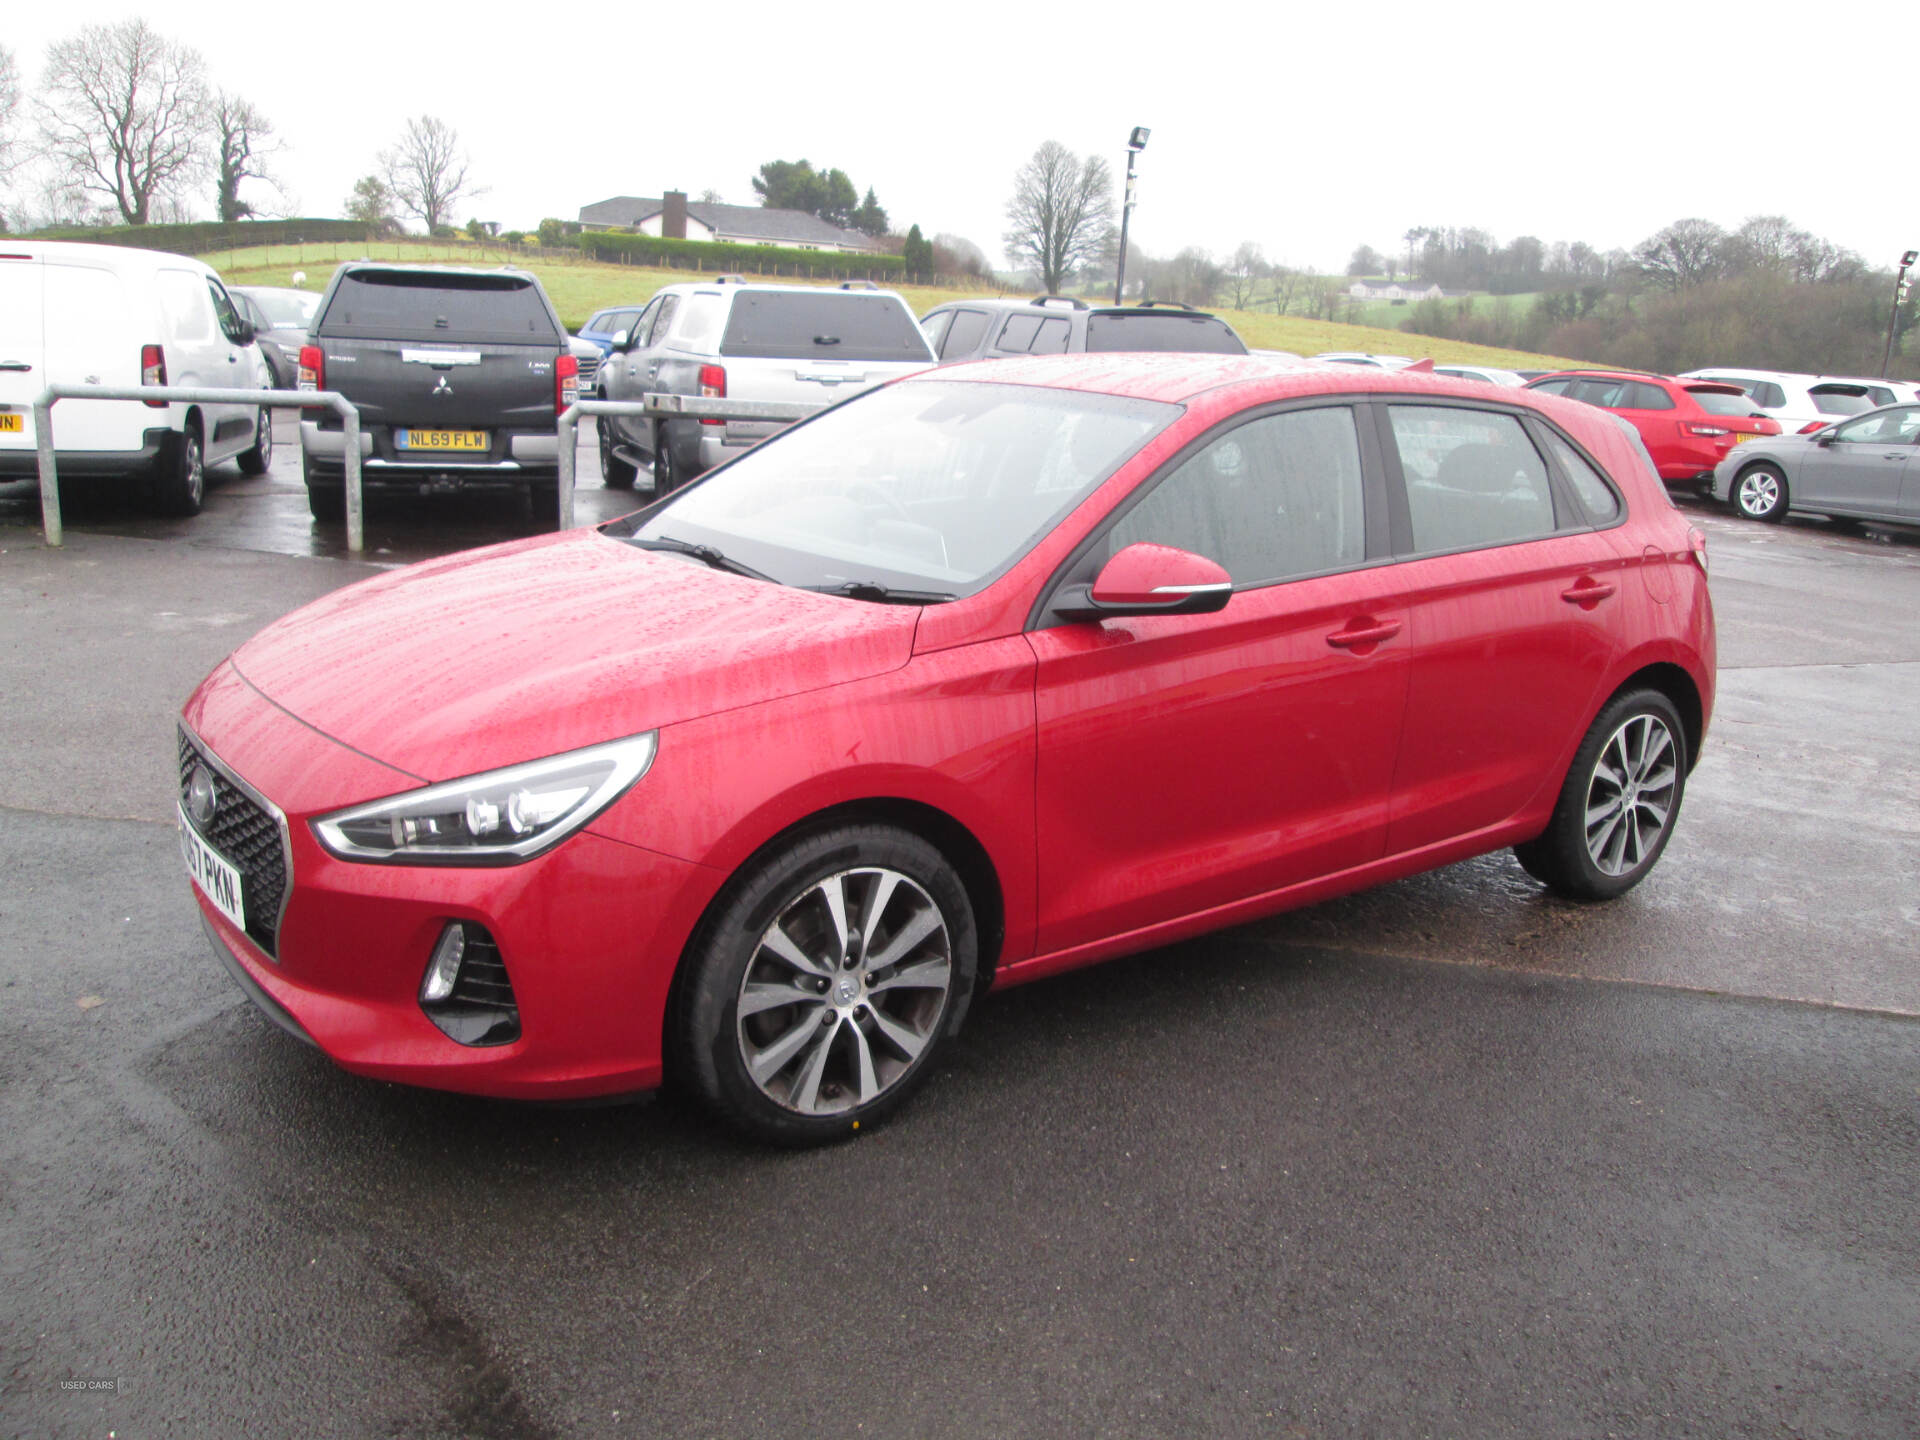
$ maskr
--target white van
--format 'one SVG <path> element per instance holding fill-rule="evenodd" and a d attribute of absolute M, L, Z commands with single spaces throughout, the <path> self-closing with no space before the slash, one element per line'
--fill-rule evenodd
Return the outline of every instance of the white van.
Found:
<path fill-rule="evenodd" d="M 126 386 L 155 385 L 266 389 L 272 380 L 251 332 L 213 269 L 189 257 L 117 246 L 0 239 L 0 478 L 19 479 L 38 473 L 32 404 L 50 382 Z M 271 460 L 271 411 L 265 407 L 152 402 L 62 400 L 52 409 L 52 428 L 60 474 L 127 477 L 141 484 L 159 510 L 191 516 L 202 507 L 205 466 L 234 457 L 244 474 L 263 474 Z"/>

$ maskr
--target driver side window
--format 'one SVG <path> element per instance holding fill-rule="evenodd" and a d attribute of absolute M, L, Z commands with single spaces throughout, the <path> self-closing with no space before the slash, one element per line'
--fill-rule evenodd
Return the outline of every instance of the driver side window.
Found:
<path fill-rule="evenodd" d="M 1109 554 L 1142 541 L 1174 546 L 1213 559 L 1227 570 L 1238 590 L 1360 563 L 1365 557 L 1362 469 L 1354 413 L 1347 405 L 1275 413 L 1235 427 L 1218 436 L 1165 477 L 1115 525 L 1109 536 Z"/>

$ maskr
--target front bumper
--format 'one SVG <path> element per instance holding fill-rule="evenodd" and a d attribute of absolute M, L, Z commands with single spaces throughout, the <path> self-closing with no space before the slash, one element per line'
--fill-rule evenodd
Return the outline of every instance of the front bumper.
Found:
<path fill-rule="evenodd" d="M 493 868 L 399 866 L 342 862 L 320 847 L 307 822 L 315 815 L 419 783 L 319 735 L 262 699 L 225 664 L 190 699 L 183 719 L 200 744 L 286 813 L 291 866 L 273 957 L 233 925 L 196 889 L 205 928 L 248 994 L 277 1023 L 308 1038 L 342 1067 L 370 1078 L 511 1099 L 559 1099 L 632 1092 L 659 1084 L 667 991 L 687 937 L 722 878 L 715 871 L 584 831 L 525 864 Z M 424 1013 L 417 997 L 433 948 L 447 924 L 458 919 L 487 927 L 513 980 L 521 1037 L 503 1046 L 467 1046 L 450 1039 Z"/>

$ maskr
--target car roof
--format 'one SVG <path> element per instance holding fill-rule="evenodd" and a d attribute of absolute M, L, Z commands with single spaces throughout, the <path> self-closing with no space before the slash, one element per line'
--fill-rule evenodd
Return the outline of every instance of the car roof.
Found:
<path fill-rule="evenodd" d="M 1511 400 L 1518 392 L 1510 388 L 1493 397 L 1484 382 L 1403 370 L 1197 352 L 1111 352 L 1023 356 L 970 361 L 921 372 L 902 381 L 909 384 L 955 380 L 1041 386 L 1180 404 L 1210 390 L 1252 381 L 1270 381 L 1274 398 L 1380 392 L 1455 397 L 1479 402 Z M 1529 396 L 1520 403 L 1540 409 L 1546 402 L 1576 404 L 1553 397 Z"/>

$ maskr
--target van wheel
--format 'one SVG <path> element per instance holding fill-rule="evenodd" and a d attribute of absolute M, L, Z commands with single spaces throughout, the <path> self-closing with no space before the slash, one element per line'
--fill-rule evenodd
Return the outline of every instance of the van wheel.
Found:
<path fill-rule="evenodd" d="M 258 476 L 267 472 L 271 465 L 273 449 L 272 409 L 262 406 L 259 411 L 256 422 L 256 444 L 237 457 L 238 467 L 244 476 Z"/>
<path fill-rule="evenodd" d="M 203 507 L 205 482 L 204 457 L 201 438 L 196 424 L 190 421 L 173 443 L 163 451 L 153 478 L 153 496 L 156 509 L 165 514 L 184 516 L 197 515 Z"/>

